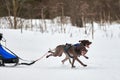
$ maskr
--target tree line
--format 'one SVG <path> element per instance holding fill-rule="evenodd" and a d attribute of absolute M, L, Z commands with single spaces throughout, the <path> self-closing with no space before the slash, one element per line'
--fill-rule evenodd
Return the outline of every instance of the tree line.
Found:
<path fill-rule="evenodd" d="M 13 28 L 17 29 L 17 17 L 29 19 L 52 19 L 58 16 L 62 17 L 61 18 L 61 22 L 64 23 L 65 17 L 68 16 L 70 17 L 72 25 L 75 26 L 81 27 L 85 27 L 87 22 L 91 23 L 95 22 L 94 21 L 102 24 L 103 23 L 110 23 L 114 21 L 119 21 L 120 19 L 120 0 L 0 0 L 0 17 L 9 16 L 14 16 L 14 23 L 13 25 L 11 21 L 11 26 L 15 26 Z"/>

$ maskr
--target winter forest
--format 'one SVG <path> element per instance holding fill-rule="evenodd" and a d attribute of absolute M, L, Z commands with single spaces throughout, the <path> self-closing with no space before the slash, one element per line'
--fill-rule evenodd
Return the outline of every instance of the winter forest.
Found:
<path fill-rule="evenodd" d="M 31 19 L 31 23 L 32 23 L 32 19 L 42 19 L 44 24 L 46 24 L 44 20 L 46 19 L 50 19 L 52 20 L 57 17 L 58 17 L 59 15 L 61 24 L 65 24 L 67 20 L 66 17 L 69 17 L 72 25 L 74 26 L 81 27 L 85 27 L 87 22 L 93 24 L 93 22 L 96 22 L 100 24 L 109 23 L 113 23 L 111 22 L 115 21 L 119 22 L 120 16 L 120 0 L 51 0 L 53 1 L 49 0 L 0 0 L 0 16 L 1 18 L 7 16 L 7 21 L 9 22 L 10 26 L 10 28 L 15 29 L 21 28 L 24 21 L 23 22 L 22 18 L 27 19 Z M 14 20 L 10 18 L 12 17 L 9 16 L 14 16 Z M 21 19 L 17 20 L 18 16 Z M 33 28 L 32 24 L 28 26 L 32 26 L 30 27 Z M 14 22 L 11 21 L 13 20 Z M 26 27 L 27 29 L 27 24 Z"/>
<path fill-rule="evenodd" d="M 120 51 L 120 0 L 0 0 L 0 80 L 120 80 Z M 56 56 L 54 54 L 50 54 L 51 51 L 55 52 L 59 44 L 63 46 L 59 49 L 62 50 L 57 52 L 65 51 L 60 54 Z M 79 55 L 76 50 L 78 47 L 75 46 L 75 44 L 81 44 L 79 50 Z M 85 40 L 89 42 L 84 45 L 81 40 Z M 71 46 L 73 51 L 70 54 L 69 48 L 71 51 Z M 81 45 L 84 49 L 80 49 Z M 63 62 L 66 58 L 69 59 Z"/>

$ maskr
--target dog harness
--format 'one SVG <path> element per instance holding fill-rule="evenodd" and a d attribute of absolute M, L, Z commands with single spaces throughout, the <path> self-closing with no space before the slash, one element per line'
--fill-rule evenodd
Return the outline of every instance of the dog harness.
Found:
<path fill-rule="evenodd" d="M 66 43 L 66 45 L 64 47 L 65 54 L 66 52 L 67 54 L 70 58 L 72 58 L 74 57 L 70 55 L 68 51 L 72 46 L 71 44 Z"/>

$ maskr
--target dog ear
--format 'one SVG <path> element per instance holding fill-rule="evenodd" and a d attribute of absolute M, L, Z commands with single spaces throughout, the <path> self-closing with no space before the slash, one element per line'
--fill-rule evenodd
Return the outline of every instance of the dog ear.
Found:
<path fill-rule="evenodd" d="M 82 40 L 79 40 L 80 43 Z"/>
<path fill-rule="evenodd" d="M 79 42 L 83 42 L 85 40 L 79 40 Z"/>
<path fill-rule="evenodd" d="M 89 45 L 93 43 L 88 40 L 79 40 L 79 42 L 83 43 L 84 47 L 87 43 Z"/>

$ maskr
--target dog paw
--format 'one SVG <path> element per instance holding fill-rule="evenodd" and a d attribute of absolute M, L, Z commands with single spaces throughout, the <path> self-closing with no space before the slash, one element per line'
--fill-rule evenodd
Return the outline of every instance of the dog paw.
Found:
<path fill-rule="evenodd" d="M 46 56 L 47 59 L 49 56 Z"/>
<path fill-rule="evenodd" d="M 89 59 L 89 57 L 84 57 L 87 59 Z"/>
<path fill-rule="evenodd" d="M 64 63 L 64 61 L 60 61 L 62 62 L 63 65 Z"/>
<path fill-rule="evenodd" d="M 85 59 L 89 59 L 89 57 L 85 56 L 84 57 Z"/>
<path fill-rule="evenodd" d="M 48 53 L 52 52 L 50 51 L 49 49 Z"/>
<path fill-rule="evenodd" d="M 82 66 L 87 67 L 87 65 L 85 64 Z"/>
<path fill-rule="evenodd" d="M 72 68 L 75 68 L 77 66 L 72 66 Z"/>

